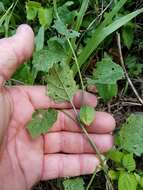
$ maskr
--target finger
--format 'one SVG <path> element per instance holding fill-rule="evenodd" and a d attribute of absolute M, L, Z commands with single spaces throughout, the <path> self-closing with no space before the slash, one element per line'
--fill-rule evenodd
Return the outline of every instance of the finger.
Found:
<path fill-rule="evenodd" d="M 88 132 L 91 133 L 97 133 L 101 134 L 108 133 L 112 132 L 115 128 L 115 120 L 112 116 L 112 115 L 105 112 L 95 112 L 95 116 L 94 120 L 91 125 L 87 127 L 85 126 Z M 57 121 L 56 121 L 54 125 L 51 129 L 50 131 L 53 132 L 63 131 L 78 132 L 82 132 L 81 128 L 79 127 L 75 121 L 76 120 L 76 116 L 74 112 L 74 111 L 69 109 L 69 110 L 64 111 L 68 114 L 67 115 L 62 112 L 59 112 Z M 69 117 L 70 115 L 73 119 L 73 120 Z"/>
<path fill-rule="evenodd" d="M 67 102 L 59 103 L 54 102 L 54 101 L 47 96 L 46 95 L 46 87 L 42 86 L 34 86 L 36 87 L 28 86 L 23 86 L 25 87 L 20 87 L 18 88 L 22 88 L 26 93 L 31 101 L 31 102 L 35 109 L 44 108 L 52 107 L 53 108 L 71 108 L 71 104 Z M 83 104 L 91 105 L 91 106 L 95 107 L 97 104 L 97 99 L 94 95 L 87 92 L 84 92 Z M 80 107 L 81 103 L 81 99 L 82 93 L 81 91 L 78 91 L 73 98 L 73 102 L 76 108 Z"/>
<path fill-rule="evenodd" d="M 44 156 L 44 166 L 43 171 L 42 180 L 46 180 L 53 179 L 61 177 L 76 176 L 82 175 L 89 174 L 93 173 L 95 169 L 99 165 L 99 161 L 97 157 L 95 155 L 87 154 L 76 155 L 60 154 L 51 154 Z"/>
<path fill-rule="evenodd" d="M 46 154 L 51 153 L 56 153 L 61 152 L 66 153 L 70 153 L 74 154 L 74 153 L 78 154 L 85 153 L 95 153 L 95 152 L 89 143 L 85 135 L 84 135 L 80 133 L 74 133 L 74 134 L 70 132 L 56 132 L 54 133 L 50 133 L 46 134 L 44 140 L 45 140 L 44 147 L 44 151 Z M 94 142 L 101 153 L 107 152 L 108 150 L 112 148 L 113 144 L 113 139 L 112 135 L 106 134 L 101 135 L 93 134 L 89 134 L 89 135 L 93 142 Z"/>
<path fill-rule="evenodd" d="M 32 29 L 27 25 L 23 25 L 19 26 L 15 35 L 11 37 L 2 39 L 0 41 L 0 58 L 1 56 L 0 63 L 0 76 L 1 74 L 0 81 L 0 85 L 2 85 L 3 81 L 9 79 L 10 77 L 14 72 L 19 64 L 20 64 L 26 60 L 32 55 L 34 44 L 34 35 Z"/>

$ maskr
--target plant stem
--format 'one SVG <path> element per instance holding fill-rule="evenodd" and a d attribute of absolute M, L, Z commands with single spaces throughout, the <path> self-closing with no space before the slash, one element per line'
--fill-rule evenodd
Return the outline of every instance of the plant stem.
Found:
<path fill-rule="evenodd" d="M 73 102 L 70 97 L 65 86 L 64 85 L 60 77 L 58 72 L 57 72 L 56 68 L 54 68 L 55 70 L 56 75 L 57 73 L 58 78 L 62 85 L 65 92 L 66 93 L 69 100 L 74 110 L 75 114 L 78 114 L 76 109 L 73 103 Z"/>
<path fill-rule="evenodd" d="M 90 190 L 89 189 L 96 175 L 97 171 L 97 170 L 96 168 L 88 184 L 86 188 L 86 190 Z"/>
<path fill-rule="evenodd" d="M 80 10 L 77 17 L 76 22 L 74 29 L 74 30 L 79 31 L 80 29 L 81 23 L 82 25 L 83 18 L 88 7 L 89 1 L 90 0 L 83 0 L 82 3 Z M 68 54 L 68 58 L 67 63 L 69 64 L 71 60 L 72 56 L 72 52 L 70 48 Z M 73 38 L 71 41 L 72 47 L 74 47 L 74 51 L 76 48 L 76 44 L 75 46 L 76 38 Z"/>
<path fill-rule="evenodd" d="M 67 39 L 68 42 L 74 57 L 77 68 L 79 75 L 82 89 L 84 91 L 85 88 L 83 82 L 82 77 L 79 66 L 77 58 L 75 52 L 69 39 Z"/>
<path fill-rule="evenodd" d="M 88 133 L 84 126 L 82 125 L 78 117 L 77 116 L 78 123 L 80 127 L 85 135 L 87 137 L 88 141 L 93 149 L 96 153 L 98 157 L 100 162 L 105 175 L 105 177 L 107 181 L 108 186 L 109 188 L 107 189 L 112 190 L 114 190 L 113 186 L 110 179 L 108 175 L 108 166 L 105 161 L 104 159 L 103 161 L 102 155 L 101 155 L 99 150 L 98 149 L 96 145 L 91 138 Z"/>
<path fill-rule="evenodd" d="M 91 138 L 88 133 L 84 126 L 82 124 L 78 116 L 78 113 L 75 106 L 72 101 L 68 93 L 66 88 L 63 83 L 56 69 L 55 70 L 55 71 L 64 89 L 64 90 L 68 97 L 72 106 L 74 111 L 77 118 L 77 120 L 75 121 L 82 130 L 86 137 L 89 143 L 97 155 L 101 164 L 102 167 L 105 174 L 105 178 L 106 178 L 108 185 L 109 183 L 111 188 L 108 190 L 113 190 L 113 189 L 112 185 L 112 184 L 109 177 L 108 176 L 108 167 L 104 160 L 103 160 L 99 150 L 98 149 L 96 145 Z M 82 92 L 83 92 L 85 88 L 84 89 L 84 84 L 82 79 L 82 75 L 81 74 L 80 69 L 76 55 L 72 45 L 69 39 L 67 37 L 67 41 L 70 47 L 75 60 L 76 65 L 78 73 L 79 73 L 80 80 L 82 88 Z M 55 13 L 56 13 L 57 18 L 60 19 L 60 17 L 58 15 L 56 3 L 56 0 L 53 0 Z M 82 94 L 83 96 L 83 93 Z M 83 101 L 83 98 L 82 99 Z"/>

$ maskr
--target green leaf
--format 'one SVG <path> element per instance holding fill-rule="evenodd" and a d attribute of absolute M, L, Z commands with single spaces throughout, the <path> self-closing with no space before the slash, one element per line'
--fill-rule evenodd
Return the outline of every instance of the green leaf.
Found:
<path fill-rule="evenodd" d="M 143 113 L 139 113 L 137 114 L 132 114 L 128 117 L 127 121 L 123 124 L 121 129 L 118 135 L 119 142 L 118 143 L 118 144 L 120 147 L 121 148 L 128 151 L 128 152 L 133 153 L 137 155 L 141 155 L 143 152 Z"/>
<path fill-rule="evenodd" d="M 143 64 L 139 62 L 139 60 L 137 56 L 132 56 L 129 54 L 125 60 L 125 64 L 127 65 L 129 74 L 132 76 L 136 76 L 142 73 L 143 71 Z"/>
<path fill-rule="evenodd" d="M 53 9 L 51 8 L 47 8 L 43 9 L 45 8 L 40 8 L 38 12 L 38 16 L 40 24 L 44 27 L 48 28 L 51 24 L 53 19 Z"/>
<path fill-rule="evenodd" d="M 140 186 L 143 188 L 143 177 L 141 177 L 139 181 Z"/>
<path fill-rule="evenodd" d="M 118 190 L 136 190 L 137 189 L 137 185 L 136 176 L 135 178 L 134 174 L 132 174 L 125 172 L 121 172 L 120 177 L 119 175 L 118 186 Z"/>
<path fill-rule="evenodd" d="M 109 170 L 108 175 L 111 180 L 117 180 L 119 177 L 119 172 L 113 170 Z"/>
<path fill-rule="evenodd" d="M 64 23 L 59 19 L 58 19 L 54 21 L 56 22 L 55 23 L 53 27 L 59 32 L 57 33 L 61 33 L 60 34 L 65 36 L 67 39 L 72 38 L 79 37 L 79 33 L 77 31 L 71 30 L 73 29 L 68 30 Z"/>
<path fill-rule="evenodd" d="M 105 102 L 109 101 L 114 97 L 116 97 L 118 92 L 118 88 L 117 84 L 109 84 L 111 85 L 105 84 L 96 84 L 96 87 L 99 93 L 100 97 L 102 97 Z"/>
<path fill-rule="evenodd" d="M 133 26 L 128 24 L 129 25 L 124 26 L 122 30 L 122 35 L 125 46 L 126 46 L 129 50 L 133 42 L 134 36 L 134 30 Z"/>
<path fill-rule="evenodd" d="M 73 77 L 73 72 L 72 72 L 67 64 L 55 64 L 52 69 L 51 68 L 47 76 L 47 95 L 53 99 L 54 100 L 58 102 L 69 101 L 73 98 L 73 96 L 77 90 L 77 87 Z"/>
<path fill-rule="evenodd" d="M 44 46 L 44 31 L 45 31 L 43 26 L 42 25 L 39 29 L 38 33 L 35 40 L 36 42 L 36 51 L 42 50 Z"/>
<path fill-rule="evenodd" d="M 82 178 L 80 177 L 76 177 L 78 178 L 70 179 L 65 179 L 63 182 L 64 190 L 84 190 L 84 182 Z"/>
<path fill-rule="evenodd" d="M 83 66 L 83 64 L 85 64 L 87 60 L 90 56 L 97 48 L 105 39 L 108 36 L 117 30 L 121 27 L 126 24 L 135 17 L 143 12 L 143 8 L 128 14 L 127 15 L 120 18 L 116 20 L 107 26 L 106 27 L 106 23 L 101 23 L 101 27 L 100 25 L 95 31 L 92 36 L 89 40 L 87 44 L 82 51 L 78 58 L 79 67 Z M 77 69 L 74 64 L 72 68 L 74 75 L 77 73 Z M 108 19 L 106 22 L 108 23 Z M 115 10 L 114 14 L 116 12 Z"/>
<path fill-rule="evenodd" d="M 32 84 L 33 82 L 33 77 L 30 66 L 28 64 L 24 64 L 20 66 L 20 67 L 13 76 L 12 78 L 18 81 L 22 82 L 26 84 Z"/>
<path fill-rule="evenodd" d="M 88 0 L 83 0 L 79 11 L 77 17 L 76 23 L 75 30 L 79 31 L 81 25 L 83 21 L 83 17 L 84 17 L 88 7 L 90 1 Z"/>
<path fill-rule="evenodd" d="M 53 38 L 55 39 L 51 38 L 53 39 L 50 39 L 48 45 L 49 43 L 49 47 L 47 49 L 43 49 L 34 53 L 33 58 L 33 62 L 32 62 L 36 71 L 41 71 L 48 72 L 50 68 L 52 68 L 55 63 L 59 63 L 60 61 L 60 63 L 65 62 L 65 61 L 67 57 L 66 52 L 63 46 L 64 46 L 60 40 Z"/>
<path fill-rule="evenodd" d="M 96 67 L 93 72 L 93 76 L 91 82 L 93 84 L 116 84 L 116 82 L 124 77 L 124 73 L 122 67 L 112 61 L 112 59 L 108 56 L 103 58 L 102 59 L 101 61 L 96 63 Z"/>
<path fill-rule="evenodd" d="M 57 111 L 53 109 L 49 108 L 48 110 L 40 110 L 34 113 L 32 119 L 32 121 L 27 125 L 27 129 L 33 139 L 37 138 L 38 137 L 42 134 L 44 134 L 48 132 L 48 131 L 53 125 L 56 122 L 57 118 Z"/>
<path fill-rule="evenodd" d="M 113 150 L 115 149 L 111 150 L 107 153 L 107 158 L 108 158 L 117 163 L 121 163 L 120 164 L 122 163 L 122 159 L 124 155 L 124 153 L 117 150 Z"/>
<path fill-rule="evenodd" d="M 38 2 L 34 1 L 29 1 L 27 2 L 26 3 L 26 7 L 27 19 L 30 20 L 34 20 L 37 15 L 38 11 L 38 10 L 41 6 L 42 5 Z"/>
<path fill-rule="evenodd" d="M 88 126 L 92 123 L 95 117 L 95 112 L 94 108 L 90 106 L 85 105 L 80 108 L 79 117 L 82 123 Z"/>
<path fill-rule="evenodd" d="M 104 101 L 108 101 L 113 97 L 117 95 L 118 87 L 117 89 L 117 84 L 116 84 L 118 80 L 124 77 L 124 73 L 122 68 L 117 64 L 113 62 L 111 58 L 108 56 L 104 58 L 101 61 L 96 63 L 96 69 L 94 69 L 92 79 L 88 79 L 88 84 L 96 85 L 96 87 L 100 95 L 104 100 Z"/>
<path fill-rule="evenodd" d="M 124 167 L 125 168 L 130 172 L 135 170 L 136 168 L 136 163 L 133 157 L 133 154 L 126 154 L 123 156 L 122 163 Z"/>
<path fill-rule="evenodd" d="M 58 14 L 62 22 L 67 25 L 72 25 L 75 17 L 77 15 L 76 11 L 69 10 L 68 7 L 74 4 L 73 1 L 67 1 L 65 4 L 59 7 L 58 8 Z"/>

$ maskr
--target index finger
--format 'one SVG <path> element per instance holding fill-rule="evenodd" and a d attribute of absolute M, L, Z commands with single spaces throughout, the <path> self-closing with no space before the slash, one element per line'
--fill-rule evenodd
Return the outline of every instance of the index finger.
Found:
<path fill-rule="evenodd" d="M 72 108 L 72 106 L 69 102 L 65 102 L 59 103 L 54 101 L 46 95 L 46 87 L 44 86 L 24 86 L 22 87 L 18 87 L 23 89 L 29 97 L 29 100 L 30 98 L 32 104 L 35 109 L 54 108 L 61 109 Z M 87 105 L 89 105 L 93 107 L 96 107 L 97 103 L 97 99 L 96 96 L 90 93 L 86 92 L 83 93 L 83 95 L 81 90 L 79 90 L 74 96 L 72 101 L 76 108 L 80 108 L 80 107 L 82 104 Z M 83 102 L 82 100 L 82 96 L 83 96 Z"/>

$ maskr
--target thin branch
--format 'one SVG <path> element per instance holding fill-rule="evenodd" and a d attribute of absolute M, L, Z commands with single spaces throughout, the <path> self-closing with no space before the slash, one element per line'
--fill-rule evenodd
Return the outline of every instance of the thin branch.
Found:
<path fill-rule="evenodd" d="M 127 72 L 124 62 L 122 51 L 121 46 L 121 42 L 120 35 L 117 31 L 117 43 L 119 52 L 121 65 L 123 69 L 128 82 L 131 87 L 139 102 L 143 105 L 143 100 L 138 93 L 131 80 Z"/>
<path fill-rule="evenodd" d="M 67 39 L 68 43 L 70 47 L 75 60 L 75 61 L 79 75 L 82 88 L 83 92 L 85 88 L 83 82 L 82 76 L 80 70 L 80 68 L 78 62 L 77 57 L 71 43 L 69 39 Z"/>

